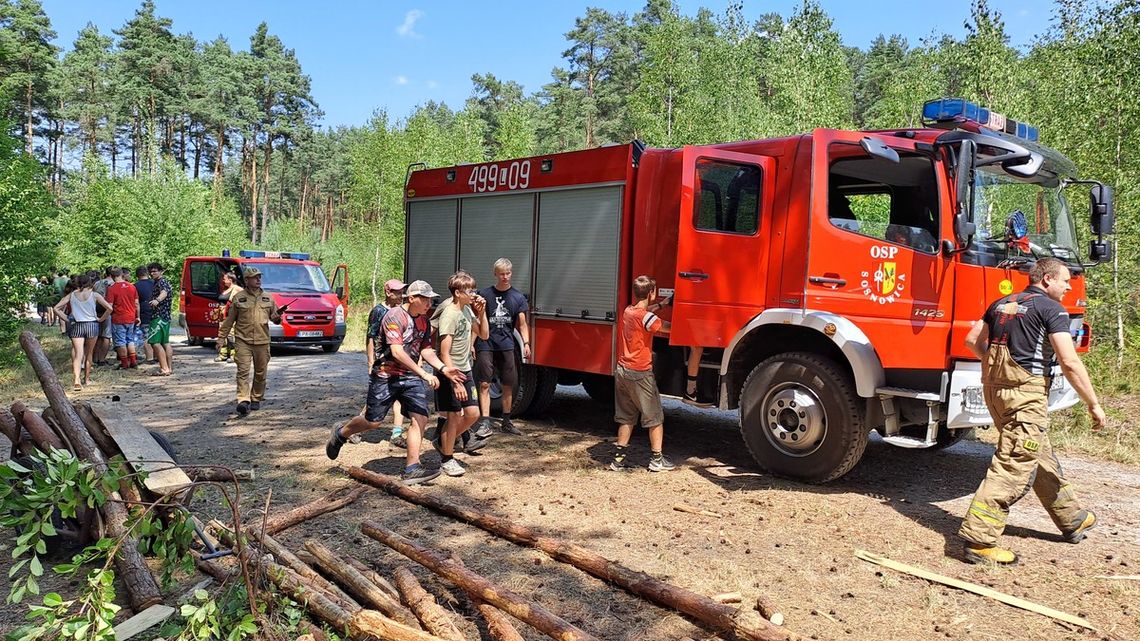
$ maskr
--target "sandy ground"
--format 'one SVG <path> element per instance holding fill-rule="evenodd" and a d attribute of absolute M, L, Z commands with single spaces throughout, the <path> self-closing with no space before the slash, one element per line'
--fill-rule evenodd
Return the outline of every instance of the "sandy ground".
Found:
<path fill-rule="evenodd" d="M 547 418 L 519 422 L 527 436 L 496 435 L 485 451 L 457 457 L 469 468 L 464 478 L 440 478 L 422 490 L 494 513 L 585 546 L 631 567 L 704 594 L 742 592 L 746 607 L 764 593 L 786 614 L 786 627 L 814 639 L 1140 639 L 1140 582 L 1105 580 L 1100 575 L 1140 575 L 1140 468 L 1068 456 L 1061 458 L 1085 505 L 1096 511 L 1102 523 L 1079 546 L 1064 544 L 1033 496 L 1015 506 L 1004 541 L 1023 557 L 1015 568 L 964 565 L 955 531 L 992 453 L 992 445 L 970 440 L 939 452 L 902 450 L 873 439 L 861 464 L 849 475 L 827 486 L 804 485 L 771 477 L 757 470 L 738 436 L 735 413 L 703 412 L 666 400 L 666 452 L 680 466 L 675 472 L 655 474 L 641 468 L 628 475 L 606 471 L 615 429 L 608 411 L 592 403 L 580 388 L 561 387 Z M 284 351 L 271 360 L 267 403 L 247 419 L 233 414 L 234 365 L 212 363 L 212 350 L 175 344 L 176 375 L 167 379 L 97 372 L 97 383 L 78 397 L 93 399 L 119 395 L 148 427 L 166 433 L 183 463 L 218 463 L 257 470 L 257 481 L 242 484 L 242 511 L 253 516 L 271 491 L 274 511 L 307 501 L 346 483 L 341 465 L 356 465 L 393 475 L 401 469 L 404 451 L 388 446 L 386 429 L 367 434 L 363 443 L 346 446 L 338 462 L 327 460 L 323 447 L 330 425 L 359 411 L 367 384 L 363 354 Z M 346 509 L 288 530 L 279 538 L 296 548 L 308 536 L 362 559 L 386 573 L 408 560 L 358 532 L 362 519 L 376 520 L 426 545 L 455 551 L 471 569 L 538 601 L 571 622 L 604 639 L 720 638 L 681 615 L 659 608 L 554 560 L 376 491 Z M 978 596 L 873 566 L 853 557 L 858 548 L 1088 618 L 1101 632 L 1096 635 Z M 462 617 L 470 638 L 489 638 L 467 600 L 417 566 L 419 578 Z M 645 465 L 649 455 L 644 433 L 637 433 L 630 453 L 633 464 Z M 723 518 L 696 516 L 671 509 L 679 501 L 718 512 Z M 23 608 L 8 605 L 0 629 L 13 625 Z M 542 638 L 536 631 L 520 626 L 529 640 Z M 428 446 L 425 461 L 439 462 Z"/>

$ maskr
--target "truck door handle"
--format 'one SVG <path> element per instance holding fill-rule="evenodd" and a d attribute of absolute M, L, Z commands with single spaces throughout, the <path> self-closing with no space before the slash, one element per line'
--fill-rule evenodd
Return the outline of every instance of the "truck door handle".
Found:
<path fill-rule="evenodd" d="M 844 287 L 847 283 L 845 279 L 836 277 L 820 276 L 810 276 L 808 281 L 812 284 L 836 287 Z"/>
<path fill-rule="evenodd" d="M 677 274 L 682 278 L 688 280 L 701 281 L 705 280 L 709 278 L 709 274 L 699 271 L 682 271 Z"/>

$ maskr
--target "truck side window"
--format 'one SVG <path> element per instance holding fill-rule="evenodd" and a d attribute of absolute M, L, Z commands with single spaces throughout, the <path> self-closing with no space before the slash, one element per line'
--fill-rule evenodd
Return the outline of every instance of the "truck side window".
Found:
<path fill-rule="evenodd" d="M 758 231 L 759 223 L 761 172 L 759 167 L 700 158 L 695 165 L 700 188 L 696 196 L 693 225 L 700 230 L 752 235 Z"/>
<path fill-rule="evenodd" d="M 900 151 L 900 164 L 888 166 L 880 160 L 868 157 L 858 146 L 847 144 L 833 144 L 830 148 L 831 162 L 829 176 L 827 211 L 830 223 L 846 231 L 905 246 L 926 253 L 936 253 L 938 249 L 938 194 L 932 160 L 920 154 Z"/>
<path fill-rule="evenodd" d="M 217 265 L 212 262 L 194 262 L 190 264 L 191 287 L 191 292 L 195 295 L 206 297 L 217 298 L 219 294 L 220 280 L 220 273 Z"/>

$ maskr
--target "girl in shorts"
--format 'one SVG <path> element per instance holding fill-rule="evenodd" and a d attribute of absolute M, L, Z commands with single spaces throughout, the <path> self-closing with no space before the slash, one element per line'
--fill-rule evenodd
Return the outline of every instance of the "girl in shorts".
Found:
<path fill-rule="evenodd" d="M 110 316 L 113 306 L 93 290 L 93 283 L 90 277 L 85 274 L 78 277 L 77 288 L 63 297 L 55 306 L 55 312 L 61 316 L 65 316 L 65 307 L 70 306 L 70 317 L 73 321 L 68 323 L 68 334 L 72 343 L 72 366 L 75 390 L 81 390 L 83 385 L 90 383 L 90 373 L 95 345 L 100 335 L 100 323 Z M 97 304 L 105 310 L 103 316 L 99 316 Z"/>

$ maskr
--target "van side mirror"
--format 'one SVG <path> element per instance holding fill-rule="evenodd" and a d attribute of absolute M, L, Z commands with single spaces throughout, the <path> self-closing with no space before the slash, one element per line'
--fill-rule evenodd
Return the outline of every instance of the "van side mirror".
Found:
<path fill-rule="evenodd" d="M 1090 223 L 1093 233 L 1099 236 L 1112 234 L 1114 230 L 1115 219 L 1114 212 L 1113 191 L 1111 187 L 1106 185 L 1096 184 L 1090 190 Z"/>
<path fill-rule="evenodd" d="M 1111 260 L 1111 247 L 1108 242 L 1102 239 L 1095 239 L 1090 241 L 1089 252 L 1089 258 L 1094 263 L 1102 263 Z"/>
<path fill-rule="evenodd" d="M 968 246 L 976 230 L 976 225 L 973 221 L 973 183 L 976 159 L 977 144 L 972 140 L 963 138 L 957 156 L 957 164 L 955 168 L 955 181 L 957 193 L 958 210 L 954 219 L 954 230 L 956 242 L 961 246 Z"/>

